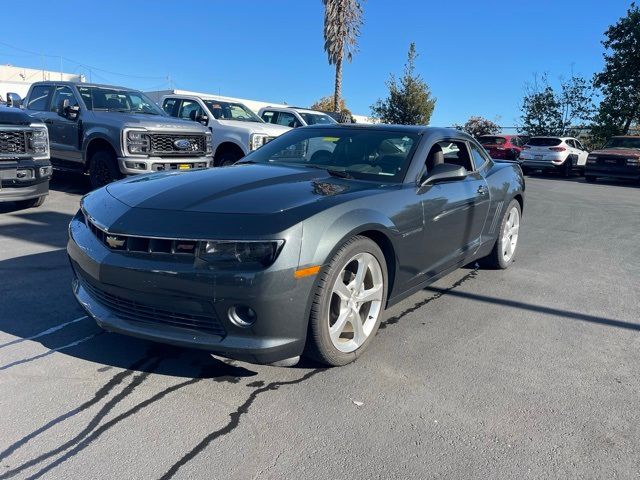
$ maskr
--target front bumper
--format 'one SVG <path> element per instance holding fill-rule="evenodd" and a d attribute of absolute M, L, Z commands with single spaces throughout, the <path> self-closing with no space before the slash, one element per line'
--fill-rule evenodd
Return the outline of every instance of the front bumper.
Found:
<path fill-rule="evenodd" d="M 215 270 L 198 260 L 170 255 L 135 254 L 110 250 L 96 238 L 78 215 L 70 223 L 67 251 L 74 271 L 73 292 L 79 303 L 100 326 L 107 330 L 159 342 L 202 349 L 231 358 L 257 363 L 271 363 L 300 355 L 304 349 L 314 277 L 295 279 L 293 273 L 296 267 L 299 246 L 293 245 L 288 254 L 285 247 L 273 266 L 261 271 Z M 245 328 L 238 326 L 229 319 L 229 309 L 238 305 L 251 307 L 257 314 L 257 319 L 251 327 Z"/>
<path fill-rule="evenodd" d="M 595 165 L 587 163 L 585 170 L 585 175 L 595 177 L 606 177 L 622 179 L 640 180 L 640 168 L 636 165 L 617 165 L 595 164 Z"/>
<path fill-rule="evenodd" d="M 196 169 L 209 168 L 213 166 L 213 161 L 212 156 L 201 156 L 197 157 L 118 157 L 118 163 L 121 173 L 125 175 L 131 175 L 156 172 L 159 171 L 189 169 Z"/>
<path fill-rule="evenodd" d="M 49 183 L 51 176 L 51 165 L 49 160 L 38 160 L 22 159 L 14 161 L 4 161 L 0 162 L 0 202 L 10 202 L 34 199 L 49 194 Z M 29 177 L 25 179 L 18 178 L 16 172 L 20 171 L 29 171 Z M 44 175 L 41 174 L 41 168 L 46 169 L 48 173 Z"/>

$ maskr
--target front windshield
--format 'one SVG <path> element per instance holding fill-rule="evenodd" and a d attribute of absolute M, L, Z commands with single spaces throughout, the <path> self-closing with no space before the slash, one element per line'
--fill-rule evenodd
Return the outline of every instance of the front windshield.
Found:
<path fill-rule="evenodd" d="M 240 103 L 228 102 L 213 100 L 204 100 L 205 104 L 215 118 L 221 120 L 228 120 L 250 122 L 265 123 L 260 118 L 244 105 Z"/>
<path fill-rule="evenodd" d="M 89 110 L 100 111 L 107 111 L 138 114 L 160 115 L 165 116 L 164 112 L 142 92 L 100 87 L 91 87 L 79 86 L 78 89 L 85 104 Z"/>
<path fill-rule="evenodd" d="M 313 128 L 295 129 L 273 140 L 246 157 L 240 163 L 246 162 L 273 165 L 287 165 L 328 170 L 332 174 L 340 176 L 350 176 L 355 178 L 389 182 L 399 182 L 407 168 L 418 140 L 418 135 L 397 131 L 376 130 L 365 128 L 346 128 Z"/>
<path fill-rule="evenodd" d="M 640 137 L 613 137 L 605 144 L 604 148 L 617 149 L 640 149 Z"/>
<path fill-rule="evenodd" d="M 335 124 L 337 123 L 333 118 L 328 115 L 315 113 L 299 112 L 300 115 L 303 119 L 307 125 L 326 124 Z"/>

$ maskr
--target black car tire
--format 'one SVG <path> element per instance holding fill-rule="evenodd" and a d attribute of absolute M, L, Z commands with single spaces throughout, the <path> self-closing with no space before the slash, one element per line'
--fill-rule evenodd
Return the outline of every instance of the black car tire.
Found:
<path fill-rule="evenodd" d="M 479 261 L 483 266 L 492 269 L 505 269 L 509 267 L 514 260 L 517 252 L 517 244 L 515 250 L 509 261 L 505 261 L 502 254 L 503 250 L 503 233 L 505 225 L 508 219 L 509 212 L 515 207 L 516 207 L 521 220 L 522 214 L 520 205 L 517 200 L 513 199 L 504 211 L 498 232 L 498 237 L 490 254 Z"/>
<path fill-rule="evenodd" d="M 92 188 L 97 189 L 121 178 L 122 176 L 115 157 L 111 152 L 104 150 L 100 150 L 93 154 L 90 160 L 89 175 Z"/>
<path fill-rule="evenodd" d="M 40 206 L 44 203 L 46 199 L 46 195 L 42 195 L 44 196 L 37 197 L 32 199 L 19 201 L 17 202 L 16 203 L 20 209 L 22 209 L 35 208 Z"/>
<path fill-rule="evenodd" d="M 233 150 L 226 150 L 216 157 L 214 163 L 216 167 L 221 167 L 235 164 L 239 160 L 244 156 L 240 153 Z"/>
<path fill-rule="evenodd" d="M 570 155 L 565 161 L 562 167 L 561 173 L 564 178 L 568 178 L 571 176 L 572 172 L 573 163 L 573 159 Z"/>
<path fill-rule="evenodd" d="M 587 183 L 596 183 L 598 177 L 590 175 L 585 175 L 585 179 Z"/>
<path fill-rule="evenodd" d="M 353 362 L 365 351 L 375 336 L 383 316 L 387 297 L 388 277 L 385 258 L 383 253 L 376 243 L 368 238 L 360 236 L 355 236 L 342 245 L 328 263 L 320 271 L 313 296 L 305 355 L 323 364 L 330 366 L 341 366 Z M 367 338 L 355 351 L 347 353 L 342 352 L 335 347 L 329 335 L 329 325 L 325 314 L 329 309 L 334 283 L 351 258 L 360 253 L 367 253 L 374 256 L 378 262 L 382 272 L 383 280 L 382 305 L 376 323 Z"/>

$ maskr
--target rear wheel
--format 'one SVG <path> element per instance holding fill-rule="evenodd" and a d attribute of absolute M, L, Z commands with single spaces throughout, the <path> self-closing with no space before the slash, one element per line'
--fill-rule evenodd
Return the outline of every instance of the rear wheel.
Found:
<path fill-rule="evenodd" d="M 573 159 L 572 157 L 568 157 L 565 161 L 562 167 L 561 173 L 564 178 L 568 178 L 571 176 L 573 164 Z"/>
<path fill-rule="evenodd" d="M 521 210 L 519 202 L 514 199 L 509 204 L 503 216 L 500 226 L 499 235 L 493 249 L 489 255 L 483 259 L 483 264 L 490 268 L 501 269 L 506 269 L 514 261 L 519 235 L 519 230 L 521 215 Z"/>
<path fill-rule="evenodd" d="M 586 182 L 591 183 L 596 183 L 597 179 L 597 177 L 590 175 L 585 175 L 585 178 Z"/>
<path fill-rule="evenodd" d="M 385 258 L 381 250 L 372 240 L 357 235 L 343 245 L 320 274 L 311 310 L 308 340 L 306 354 L 318 361 L 330 366 L 338 366 L 348 364 L 360 356 L 368 346 L 377 332 L 384 309 L 387 292 L 387 274 Z"/>
<path fill-rule="evenodd" d="M 232 165 L 234 164 L 243 157 L 243 153 L 239 150 L 230 149 L 226 149 L 218 154 L 214 160 L 214 165 L 217 167 Z"/>
<path fill-rule="evenodd" d="M 117 164 L 117 161 L 113 153 L 105 150 L 100 150 L 93 154 L 90 160 L 89 174 L 92 187 L 96 189 L 106 185 L 121 178 L 121 173 Z"/>
<path fill-rule="evenodd" d="M 46 195 L 42 195 L 44 196 L 37 197 L 32 199 L 19 201 L 17 202 L 16 203 L 20 209 L 22 209 L 35 208 L 40 206 L 44 203 L 46 199 Z"/>

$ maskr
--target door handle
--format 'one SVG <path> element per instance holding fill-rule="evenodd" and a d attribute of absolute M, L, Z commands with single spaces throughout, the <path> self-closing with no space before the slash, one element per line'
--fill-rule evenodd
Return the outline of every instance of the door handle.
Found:
<path fill-rule="evenodd" d="M 477 193 L 480 195 L 486 195 L 488 192 L 488 188 L 482 185 L 478 187 Z"/>

